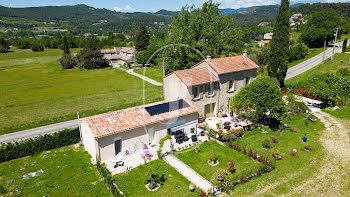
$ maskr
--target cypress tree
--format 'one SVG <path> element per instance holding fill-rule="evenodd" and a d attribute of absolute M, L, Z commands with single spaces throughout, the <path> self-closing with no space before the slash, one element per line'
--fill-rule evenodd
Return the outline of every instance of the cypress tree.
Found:
<path fill-rule="evenodd" d="M 343 41 L 343 45 L 342 52 L 346 52 L 347 48 L 348 39 L 346 39 Z"/>
<path fill-rule="evenodd" d="M 150 36 L 145 27 L 143 24 L 141 24 L 138 29 L 136 37 L 136 50 L 139 51 L 146 50 L 149 44 Z"/>
<path fill-rule="evenodd" d="M 69 46 L 68 43 L 67 38 L 65 35 L 63 38 L 63 48 L 64 54 L 69 54 L 70 52 Z"/>
<path fill-rule="evenodd" d="M 282 0 L 281 5 L 279 9 L 279 14 L 278 14 L 274 30 L 274 34 L 271 42 L 270 49 L 270 56 L 269 61 L 268 72 L 270 77 L 275 78 L 279 81 L 281 87 L 284 87 L 284 82 L 286 75 L 288 67 L 289 51 L 289 34 L 290 36 L 289 27 L 290 27 L 289 20 L 290 15 L 289 10 L 289 0 Z"/>

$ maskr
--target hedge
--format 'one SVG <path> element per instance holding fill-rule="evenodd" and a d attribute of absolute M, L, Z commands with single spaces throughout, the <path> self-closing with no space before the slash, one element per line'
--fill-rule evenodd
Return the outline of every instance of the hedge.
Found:
<path fill-rule="evenodd" d="M 3 162 L 22 157 L 35 154 L 36 153 L 48 150 L 65 146 L 77 143 L 80 141 L 80 133 L 78 128 L 74 129 L 66 129 L 55 133 L 42 135 L 34 138 L 29 138 L 24 140 L 0 144 L 0 162 Z"/>
<path fill-rule="evenodd" d="M 98 171 L 103 177 L 106 184 L 107 184 L 111 191 L 112 195 L 116 197 L 123 196 L 125 195 L 118 189 L 114 183 L 114 179 L 113 181 L 112 176 L 109 171 L 106 167 L 105 164 L 101 164 L 100 160 L 98 160 L 96 166 Z"/>

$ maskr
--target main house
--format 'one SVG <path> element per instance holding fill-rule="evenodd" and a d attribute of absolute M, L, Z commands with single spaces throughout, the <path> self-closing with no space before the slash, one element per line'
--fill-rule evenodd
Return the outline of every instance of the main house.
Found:
<path fill-rule="evenodd" d="M 163 78 L 164 96 L 165 100 L 169 100 L 183 98 L 190 100 L 198 109 L 200 116 L 206 118 L 213 116 L 217 116 L 217 114 L 228 112 L 229 108 L 228 104 L 230 99 L 243 87 L 254 79 L 256 78 L 258 65 L 248 58 L 246 52 L 241 56 L 237 56 L 211 59 L 209 55 L 206 60 L 204 60 L 195 65 L 190 69 L 174 71 Z"/>

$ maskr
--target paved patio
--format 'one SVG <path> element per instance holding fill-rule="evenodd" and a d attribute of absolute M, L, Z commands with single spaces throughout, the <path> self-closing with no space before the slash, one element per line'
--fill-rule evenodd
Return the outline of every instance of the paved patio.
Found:
<path fill-rule="evenodd" d="M 132 169 L 137 167 L 145 163 L 145 151 L 148 151 L 152 156 L 148 159 L 153 160 L 158 159 L 157 152 L 158 148 L 159 150 L 159 145 L 153 145 L 155 146 L 147 145 L 148 149 L 147 150 L 143 149 L 145 147 L 141 144 L 137 144 L 134 150 L 132 151 L 127 155 L 125 154 L 125 150 L 124 150 L 117 156 L 111 159 L 105 161 L 102 163 L 105 163 L 107 168 L 112 174 L 112 175 L 125 172 Z M 124 166 L 119 166 L 115 167 L 115 162 L 113 161 L 122 161 L 124 162 Z"/>

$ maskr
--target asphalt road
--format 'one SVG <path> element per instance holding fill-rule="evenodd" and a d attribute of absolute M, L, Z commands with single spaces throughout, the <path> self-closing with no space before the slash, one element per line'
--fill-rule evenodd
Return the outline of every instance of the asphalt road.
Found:
<path fill-rule="evenodd" d="M 77 119 L 58 123 L 31 129 L 21 131 L 3 135 L 0 135 L 0 143 L 20 140 L 37 136 L 42 135 L 49 133 L 53 133 L 67 128 L 77 128 L 78 126 L 78 120 Z M 322 53 L 318 55 L 297 65 L 289 69 L 288 68 L 286 80 L 300 74 L 308 70 L 321 63 L 323 58 L 323 53 Z M 333 48 L 328 48 L 326 51 L 326 58 L 329 58 L 331 56 Z M 335 52 L 340 53 L 342 48 L 338 47 L 340 48 L 336 48 Z M 338 46 L 342 46 L 342 42 L 341 42 L 336 45 Z"/>
<path fill-rule="evenodd" d="M 322 53 L 315 56 L 301 63 L 296 65 L 289 69 L 288 68 L 286 79 L 289 79 L 294 77 L 316 66 L 322 63 L 323 59 L 323 51 Z M 332 56 L 333 51 L 333 47 L 329 47 L 331 48 L 327 48 L 325 58 L 326 59 Z M 336 47 L 335 52 L 336 53 L 341 53 L 342 49 L 340 47 Z M 338 43 L 337 46 L 341 45 L 342 47 L 342 42 L 340 43 Z"/>

